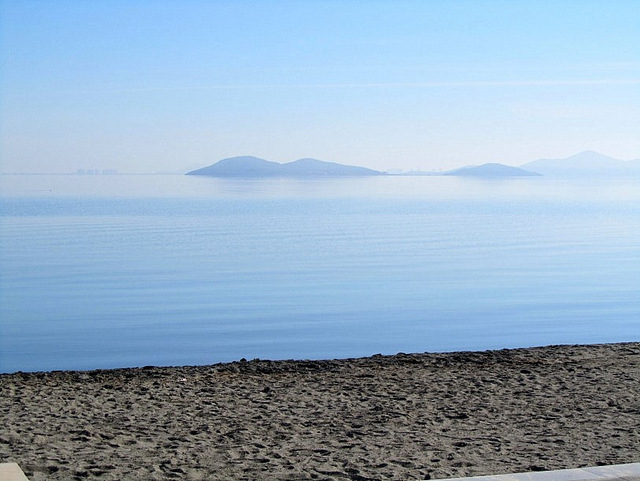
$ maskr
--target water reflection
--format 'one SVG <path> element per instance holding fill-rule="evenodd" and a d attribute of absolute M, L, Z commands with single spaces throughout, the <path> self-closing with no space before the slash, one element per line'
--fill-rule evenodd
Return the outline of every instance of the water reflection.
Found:
<path fill-rule="evenodd" d="M 437 176 L 411 177 L 398 176 L 318 179 L 230 179 L 177 175 L 120 175 L 98 176 L 60 175 L 1 175 L 0 180 L 0 197 L 61 197 L 154 198 L 168 197 L 193 198 L 249 198 L 334 198 L 423 199 L 500 200 L 581 201 L 640 201 L 640 178 L 564 179 L 539 177 L 525 178 L 485 179 Z"/>

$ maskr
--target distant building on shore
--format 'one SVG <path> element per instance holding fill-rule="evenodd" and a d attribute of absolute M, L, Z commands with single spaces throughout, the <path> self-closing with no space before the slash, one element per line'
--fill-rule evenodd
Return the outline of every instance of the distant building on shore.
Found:
<path fill-rule="evenodd" d="M 115 175 L 117 174 L 117 170 L 115 169 L 78 169 L 77 172 L 78 175 Z"/>

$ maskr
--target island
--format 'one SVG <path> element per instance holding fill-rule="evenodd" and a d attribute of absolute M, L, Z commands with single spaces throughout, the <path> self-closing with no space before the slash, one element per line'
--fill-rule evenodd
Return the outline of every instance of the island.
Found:
<path fill-rule="evenodd" d="M 539 176 L 542 174 L 523 169 L 498 163 L 488 163 L 477 166 L 470 166 L 457 169 L 443 173 L 442 175 L 453 176 L 493 177 L 514 177 L 518 176 L 522 177 L 527 176 Z"/>
<path fill-rule="evenodd" d="M 377 176 L 386 174 L 379 171 L 362 167 L 346 165 L 309 158 L 305 158 L 283 164 L 251 156 L 239 156 L 223 159 L 209 166 L 188 172 L 186 175 L 193 175 L 232 178 L 265 178 L 290 177 L 301 178 L 334 177 Z"/>

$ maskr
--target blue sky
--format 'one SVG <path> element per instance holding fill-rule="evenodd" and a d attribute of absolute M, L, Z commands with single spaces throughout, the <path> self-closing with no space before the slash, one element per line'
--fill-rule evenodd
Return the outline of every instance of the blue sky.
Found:
<path fill-rule="evenodd" d="M 151 172 L 203 166 L 230 155 L 252 155 L 283 162 L 308 157 L 381 169 L 445 169 L 467 164 L 495 162 L 517 165 L 543 157 L 565 157 L 583 150 L 594 150 L 626 160 L 640 157 L 640 0 L 559 0 L 281 1 L 160 1 L 65 1 L 1 0 L 0 172 L 65 172 L 85 168 L 114 168 L 124 172 Z"/>

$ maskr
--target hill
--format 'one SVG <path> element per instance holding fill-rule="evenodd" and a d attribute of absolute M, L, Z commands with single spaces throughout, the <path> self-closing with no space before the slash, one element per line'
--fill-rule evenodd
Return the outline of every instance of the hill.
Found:
<path fill-rule="evenodd" d="M 309 158 L 300 159 L 289 163 L 282 164 L 251 156 L 242 156 L 223 159 L 209 166 L 189 172 L 185 175 L 196 175 L 220 177 L 249 178 L 280 177 L 298 177 L 303 178 L 326 177 L 355 176 L 365 176 L 384 175 L 384 173 L 367 168 L 345 165 L 332 162 L 327 162 Z"/>
<path fill-rule="evenodd" d="M 186 175 L 196 175 L 222 177 L 272 177 L 277 176 L 280 170 L 281 164 L 252 156 L 239 156 L 237 157 L 225 158 L 209 166 L 188 172 Z"/>
<path fill-rule="evenodd" d="M 384 173 L 363 167 L 345 165 L 331 162 L 321 161 L 316 159 L 304 158 L 293 162 L 287 163 L 282 165 L 282 170 L 289 176 L 360 176 L 381 175 Z"/>
<path fill-rule="evenodd" d="M 541 174 L 519 168 L 497 163 L 489 163 L 478 166 L 470 166 L 443 173 L 442 175 L 453 176 L 493 177 L 505 177 L 528 176 L 540 176 Z"/>
<path fill-rule="evenodd" d="M 636 176 L 640 176 L 640 160 L 624 161 L 620 160 L 592 151 L 585 151 L 578 154 L 562 159 L 541 159 L 526 163 L 520 167 L 524 169 L 535 171 L 547 176 L 627 176 L 631 175 Z"/>

